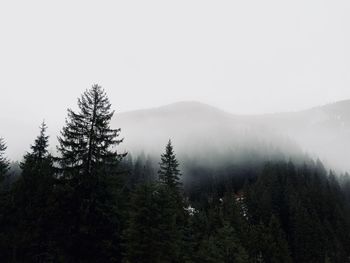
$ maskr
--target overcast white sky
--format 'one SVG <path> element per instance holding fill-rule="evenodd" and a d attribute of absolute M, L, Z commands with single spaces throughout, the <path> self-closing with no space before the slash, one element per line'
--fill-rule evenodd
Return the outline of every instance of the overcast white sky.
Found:
<path fill-rule="evenodd" d="M 179 1 L 86 1 L 61 0 L 57 1 L 27 1 L 1 0 L 0 5 L 0 95 L 0 119 L 11 119 L 12 123 L 38 123 L 44 118 L 52 122 L 56 121 L 63 122 L 67 107 L 75 107 L 78 95 L 94 83 L 99 83 L 106 89 L 115 108 L 118 112 L 161 105 L 184 100 L 198 100 L 234 113 L 259 113 L 298 110 L 343 99 L 350 98 L 350 1 L 299 0 L 287 1 L 276 0 L 236 1 Z"/>

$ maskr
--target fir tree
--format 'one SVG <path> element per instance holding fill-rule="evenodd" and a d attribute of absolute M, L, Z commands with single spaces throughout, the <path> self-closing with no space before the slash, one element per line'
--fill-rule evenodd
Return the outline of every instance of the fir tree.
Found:
<path fill-rule="evenodd" d="M 169 188 L 174 189 L 178 189 L 178 188 L 181 183 L 179 182 L 181 174 L 179 168 L 179 164 L 176 158 L 171 141 L 172 140 L 169 140 L 167 145 L 166 146 L 165 153 L 161 155 L 160 169 L 158 172 L 158 174 L 160 182 L 168 186 Z"/>
<path fill-rule="evenodd" d="M 75 171 L 76 174 L 90 176 L 103 167 L 104 171 L 109 171 L 119 163 L 123 155 L 118 153 L 112 148 L 123 141 L 118 139 L 120 129 L 112 129 L 109 124 L 115 112 L 111 110 L 111 105 L 105 91 L 98 85 L 94 85 L 88 90 L 86 90 L 78 101 L 79 113 L 68 108 L 68 118 L 59 138 L 59 145 L 58 150 L 61 155 L 59 162 L 65 175 L 72 176 L 71 171 Z"/>
<path fill-rule="evenodd" d="M 51 199 L 54 182 L 53 158 L 48 151 L 48 137 L 46 134 L 47 125 L 43 122 L 40 127 L 40 133 L 31 147 L 31 151 L 24 156 L 24 160 L 21 164 L 22 172 L 22 176 L 15 184 L 13 189 L 14 197 L 14 204 L 16 211 L 16 228 L 22 230 L 13 235 L 14 245 L 17 256 L 12 256 L 20 260 L 31 262 L 42 261 L 48 261 L 53 257 L 52 250 L 52 240 L 54 240 L 54 235 L 51 233 L 54 228 L 53 219 L 50 212 L 51 206 Z"/>
<path fill-rule="evenodd" d="M 7 148 L 7 147 L 3 138 L 0 138 L 0 184 L 3 181 L 5 176 L 9 169 L 9 162 L 5 156 L 5 152 Z"/>
<path fill-rule="evenodd" d="M 85 91 L 78 101 L 79 112 L 68 109 L 68 118 L 59 138 L 59 145 L 58 150 L 61 155 L 58 159 L 63 176 L 62 180 L 66 186 L 63 190 L 67 199 L 63 204 L 63 209 L 67 210 L 63 216 L 66 225 L 70 225 L 65 234 L 66 239 L 62 239 L 68 259 L 74 261 L 98 261 L 107 262 L 113 260 L 117 261 L 121 259 L 120 240 L 120 232 L 122 221 L 122 212 L 120 207 L 124 200 L 121 194 L 121 176 L 116 176 L 118 172 L 118 165 L 125 154 L 119 154 L 115 148 L 122 140 L 118 139 L 120 129 L 111 129 L 110 122 L 114 113 L 111 109 L 111 105 L 105 92 L 99 85 L 94 85 L 89 90 Z"/>
<path fill-rule="evenodd" d="M 39 178 L 40 181 L 44 179 L 39 177 L 47 176 L 52 177 L 53 169 L 53 159 L 52 155 L 48 151 L 49 141 L 49 137 L 50 136 L 46 135 L 47 126 L 45 122 L 42 122 L 41 126 L 39 127 L 40 133 L 36 139 L 35 138 L 34 144 L 30 146 L 31 151 L 26 153 L 24 157 L 24 161 L 20 165 L 22 169 L 22 176 L 27 180 L 34 180 L 34 177 Z"/>
<path fill-rule="evenodd" d="M 23 179 L 27 182 L 32 182 L 33 186 L 37 187 L 45 181 L 44 177 L 50 178 L 50 181 L 53 177 L 53 159 L 52 155 L 48 152 L 49 142 L 49 137 L 50 136 L 46 135 L 47 126 L 44 121 L 40 127 L 40 133 L 36 139 L 35 138 L 34 144 L 30 146 L 31 151 L 26 153 L 24 157 L 24 161 L 20 165 L 22 169 L 22 175 Z"/>
<path fill-rule="evenodd" d="M 47 126 L 45 122 L 42 122 L 41 126 L 40 127 L 40 134 L 36 139 L 34 145 L 31 146 L 32 152 L 30 155 L 34 157 L 34 158 L 38 160 L 42 160 L 47 157 L 48 157 L 48 141 L 49 137 L 50 136 L 46 135 Z"/>
<path fill-rule="evenodd" d="M 178 168 L 179 164 L 177 160 L 170 139 L 163 154 L 161 156 L 160 168 L 158 172 L 159 179 L 160 185 L 159 183 L 157 206 L 159 210 L 158 213 L 161 219 L 159 223 L 159 228 L 161 231 L 161 238 L 162 242 L 159 246 L 161 262 L 178 262 L 180 259 L 181 244 L 183 239 L 183 235 L 185 219 L 184 203 L 182 193 L 179 187 L 180 186 L 179 177 L 181 174 Z"/>

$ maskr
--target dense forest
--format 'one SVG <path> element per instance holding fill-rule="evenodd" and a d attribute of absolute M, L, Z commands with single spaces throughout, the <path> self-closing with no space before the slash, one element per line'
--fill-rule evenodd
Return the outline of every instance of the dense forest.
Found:
<path fill-rule="evenodd" d="M 338 175 L 331 171 L 327 171 L 321 162 L 307 159 L 302 163 L 279 160 L 268 162 L 262 166 L 236 167 L 234 173 L 227 171 L 218 173 L 194 166 L 183 174 L 175 152 L 176 148 L 171 141 L 165 142 L 164 152 L 154 164 L 154 160 L 141 155 L 134 159 L 131 155 L 117 151 L 120 140 L 120 129 L 114 129 L 109 125 L 114 112 L 106 93 L 100 86 L 94 85 L 78 98 L 78 111 L 68 110 L 67 120 L 58 139 L 57 154 L 50 153 L 46 124 L 42 123 L 38 136 L 24 157 L 17 172 L 10 171 L 10 163 L 6 156 L 6 144 L 4 139 L 0 139 L 0 262 L 209 262 L 340 262 L 350 262 L 350 178 L 348 174 Z"/>

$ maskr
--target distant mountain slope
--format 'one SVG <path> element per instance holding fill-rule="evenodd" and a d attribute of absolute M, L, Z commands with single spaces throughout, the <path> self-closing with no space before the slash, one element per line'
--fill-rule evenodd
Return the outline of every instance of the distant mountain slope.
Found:
<path fill-rule="evenodd" d="M 298 112 L 258 115 L 236 115 L 228 113 L 214 107 L 198 102 L 181 102 L 156 108 L 148 109 L 116 114 L 113 125 L 122 128 L 122 134 L 125 138 L 122 148 L 135 153 L 142 151 L 156 155 L 160 153 L 169 138 L 173 140 L 179 157 L 195 155 L 199 158 L 203 158 L 210 162 L 210 158 L 231 158 L 242 159 L 248 156 L 258 156 L 268 160 L 282 155 L 286 157 L 291 156 L 302 155 L 302 150 L 321 158 L 332 167 L 350 170 L 349 158 L 350 154 L 350 100 L 347 100 Z M 225 156 L 230 153 L 229 157 Z"/>
<path fill-rule="evenodd" d="M 293 139 L 306 150 L 319 156 L 327 161 L 332 166 L 341 169 L 350 170 L 350 100 L 346 100 L 314 108 L 308 110 L 292 113 L 285 113 L 257 116 L 253 119 L 253 123 L 257 122 L 289 136 Z"/>
<path fill-rule="evenodd" d="M 136 154 L 143 151 L 158 158 L 169 138 L 173 141 L 176 151 L 180 159 L 189 159 L 195 160 L 204 165 L 216 166 L 222 163 L 240 163 L 244 161 L 265 161 L 291 155 L 301 155 L 301 151 L 294 142 L 281 134 L 276 133 L 267 127 L 258 126 L 247 120 L 243 120 L 241 116 L 230 114 L 208 105 L 196 102 L 182 102 L 146 110 L 140 110 L 116 115 L 114 122 L 114 126 L 122 128 L 122 136 L 126 137 L 122 147 L 131 152 Z"/>

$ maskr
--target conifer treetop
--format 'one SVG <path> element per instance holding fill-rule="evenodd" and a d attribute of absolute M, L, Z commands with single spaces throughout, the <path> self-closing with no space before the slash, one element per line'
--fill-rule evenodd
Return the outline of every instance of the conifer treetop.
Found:
<path fill-rule="evenodd" d="M 160 182 L 170 187 L 171 188 L 177 188 L 177 187 L 182 184 L 179 182 L 181 174 L 179 168 L 179 164 L 176 158 L 172 144 L 170 138 L 165 149 L 165 153 L 161 155 L 160 170 L 159 168 L 158 174 Z"/>
<path fill-rule="evenodd" d="M 68 109 L 68 116 L 66 120 L 66 125 L 63 129 L 59 138 L 59 143 L 58 150 L 62 156 L 58 159 L 63 169 L 73 169 L 82 171 L 86 173 L 91 173 L 93 169 L 103 164 L 107 165 L 114 163 L 119 162 L 123 155 L 118 154 L 114 147 L 121 143 L 123 139 L 118 139 L 120 129 L 111 129 L 110 122 L 115 112 L 111 110 L 111 104 L 104 89 L 95 83 L 90 89 L 86 90 L 78 100 L 78 112 Z"/>
<path fill-rule="evenodd" d="M 46 157 L 48 154 L 48 143 L 49 137 L 50 136 L 46 135 L 47 126 L 45 122 L 46 121 L 43 121 L 39 128 L 40 129 L 40 133 L 36 139 L 33 145 L 31 145 L 32 155 L 37 158 L 40 159 Z"/>

